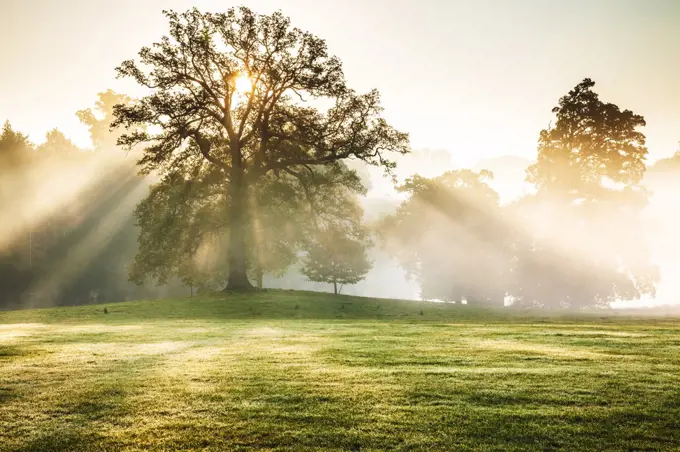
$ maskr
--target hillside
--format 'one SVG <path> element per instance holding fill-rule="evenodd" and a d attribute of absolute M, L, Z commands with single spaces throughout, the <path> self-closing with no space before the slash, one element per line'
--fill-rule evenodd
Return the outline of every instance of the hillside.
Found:
<path fill-rule="evenodd" d="M 28 322 L 63 323 L 100 322 L 113 323 L 161 321 L 168 320 L 199 320 L 218 321 L 241 320 L 292 320 L 296 319 L 339 320 L 388 320 L 447 321 L 480 318 L 502 320 L 508 317 L 507 312 L 449 304 L 422 302 L 406 300 L 375 299 L 342 295 L 337 296 L 327 293 L 269 289 L 264 291 L 249 293 L 220 293 L 213 295 L 190 298 L 148 300 L 117 303 L 0 312 L 0 323 L 21 323 Z M 103 314 L 106 307 L 109 314 Z"/>
<path fill-rule="evenodd" d="M 603 316 L 560 317 L 419 302 L 369 299 L 290 291 L 267 291 L 259 293 L 6 312 L 0 312 L 0 450 L 238 449 L 297 450 L 421 450 L 670 449 L 680 444 L 680 322 L 671 319 L 641 320 Z"/>

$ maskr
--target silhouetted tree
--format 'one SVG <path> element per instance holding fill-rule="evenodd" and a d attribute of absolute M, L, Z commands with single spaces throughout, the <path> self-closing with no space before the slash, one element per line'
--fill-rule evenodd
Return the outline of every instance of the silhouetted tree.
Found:
<path fill-rule="evenodd" d="M 32 157 L 34 147 L 26 135 L 14 130 L 9 122 L 10 121 L 6 121 L 3 126 L 0 135 L 0 171 L 7 172 L 14 169 L 18 166 L 24 163 Z"/>
<path fill-rule="evenodd" d="M 346 158 L 354 157 L 389 170 L 394 166 L 385 156 L 390 151 L 407 153 L 407 135 L 397 132 L 380 116 L 381 110 L 377 90 L 360 96 L 347 87 L 339 60 L 329 55 L 323 40 L 291 26 L 289 20 L 280 13 L 259 16 L 245 7 L 218 14 L 202 13 L 195 9 L 182 14 L 166 12 L 170 25 L 170 34 L 151 48 L 143 48 L 139 54 L 140 64 L 128 60 L 118 68 L 119 76 L 132 78 L 153 92 L 132 105 L 116 107 L 116 125 L 128 127 L 147 126 L 146 132 L 129 132 L 118 141 L 125 146 L 145 145 L 144 157 L 138 161 L 144 172 L 158 171 L 162 174 L 178 171 L 188 174 L 198 158 L 208 162 L 228 184 L 228 244 L 229 268 L 228 289 L 242 289 L 252 287 L 248 277 L 248 244 L 252 228 L 252 213 L 248 207 L 253 188 L 262 177 L 286 173 L 294 176 L 302 171 L 315 172 L 318 167 Z M 332 106 L 325 112 L 299 99 L 324 100 Z"/>
<path fill-rule="evenodd" d="M 28 267 L 24 265 L 28 242 L 28 234 L 23 234 L 24 224 L 21 218 L 21 204 L 17 193 L 21 193 L 29 187 L 24 174 L 25 169 L 29 166 L 34 149 L 27 136 L 13 129 L 9 122 L 5 122 L 0 132 L 0 215 L 3 219 L 0 228 L 0 307 L 6 307 L 19 304 L 22 294 L 25 290 L 24 273 Z M 18 237 L 23 238 L 27 240 L 17 240 Z"/>
<path fill-rule="evenodd" d="M 20 197 L 16 195 L 29 189 L 29 179 L 27 174 L 35 154 L 35 148 L 26 135 L 14 130 L 8 120 L 3 126 L 0 133 L 0 205 L 5 219 L 22 215 Z M 5 231 L 3 235 L 9 233 Z"/>
<path fill-rule="evenodd" d="M 608 180 L 634 189 L 639 184 L 645 172 L 645 160 L 648 152 L 645 146 L 645 136 L 636 129 L 646 125 L 643 117 L 628 110 L 622 110 L 614 104 L 602 102 L 592 88 L 595 84 L 592 80 L 586 79 L 558 101 L 560 105 L 552 110 L 556 115 L 555 126 L 540 132 L 537 162 L 528 169 L 528 180 L 536 185 L 539 192 L 546 193 L 571 200 L 599 200 L 607 190 L 602 183 Z"/>
<path fill-rule="evenodd" d="M 603 102 L 593 90 L 594 82 L 586 79 L 558 101 L 560 105 L 553 110 L 556 115 L 556 124 L 540 133 L 537 163 L 528 168 L 528 180 L 536 185 L 537 192 L 513 207 L 518 223 L 532 225 L 530 232 L 521 238 L 516 266 L 513 271 L 517 285 L 511 290 L 520 303 L 535 305 L 573 307 L 604 305 L 618 299 L 631 299 L 654 293 L 659 271 L 653 266 L 644 240 L 641 213 L 647 202 L 647 193 L 640 184 L 644 174 L 647 152 L 644 135 L 636 129 L 646 124 L 643 117 L 610 103 Z"/>
<path fill-rule="evenodd" d="M 301 269 L 301 273 L 313 282 L 329 283 L 333 285 L 335 295 L 342 291 L 342 286 L 355 284 L 363 280 L 372 267 L 372 263 L 368 260 L 367 249 L 370 244 L 364 236 L 352 237 L 346 229 L 331 228 L 318 231 L 309 248 Z"/>
<path fill-rule="evenodd" d="M 46 141 L 37 148 L 37 153 L 41 159 L 49 159 L 62 161 L 76 159 L 82 156 L 83 152 L 68 138 L 60 131 L 55 128 L 46 133 Z"/>
<path fill-rule="evenodd" d="M 94 150 L 80 150 L 57 129 L 48 132 L 45 142 L 37 148 L 35 165 L 50 174 L 59 174 L 65 186 L 76 185 L 75 196 L 58 209 L 49 212 L 32 231 L 33 277 L 31 288 L 35 304 L 80 304 L 92 301 L 119 301 L 133 297 L 154 296 L 154 291 L 128 283 L 127 267 L 137 251 L 136 239 L 138 231 L 132 214 L 136 203 L 143 199 L 146 183 L 136 175 L 134 160 L 126 161 L 124 153 L 115 145 L 116 137 L 108 131 L 111 124 L 113 105 L 128 99 L 111 91 L 100 93 L 95 110 L 82 110 L 76 114 L 90 129 Z M 97 177 L 86 177 L 95 172 Z"/>

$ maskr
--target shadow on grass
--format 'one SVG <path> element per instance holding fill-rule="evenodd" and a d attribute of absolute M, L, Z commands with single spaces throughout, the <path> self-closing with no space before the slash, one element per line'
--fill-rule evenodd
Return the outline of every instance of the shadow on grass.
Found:
<path fill-rule="evenodd" d="M 17 392 L 13 389 L 9 387 L 0 387 L 0 405 L 10 402 L 13 399 L 17 398 L 18 396 Z"/>
<path fill-rule="evenodd" d="M 14 358 L 29 355 L 32 353 L 30 349 L 22 344 L 22 346 L 16 345 L 0 345 L 0 364 L 5 360 L 13 359 Z"/>
<path fill-rule="evenodd" d="M 41 431 L 37 436 L 31 439 L 16 449 L 15 450 L 19 452 L 51 452 L 74 451 L 105 450 L 111 447 L 106 445 L 106 441 L 104 437 L 94 432 L 70 428 L 59 424 L 52 426 L 45 431 Z"/>

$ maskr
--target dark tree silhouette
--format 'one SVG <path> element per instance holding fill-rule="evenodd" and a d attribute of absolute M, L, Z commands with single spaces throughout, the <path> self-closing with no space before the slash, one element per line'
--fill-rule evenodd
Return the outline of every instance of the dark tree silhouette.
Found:
<path fill-rule="evenodd" d="M 252 226 L 252 216 L 248 205 L 252 187 L 265 175 L 286 173 L 296 177 L 303 171 L 314 172 L 316 167 L 347 158 L 356 158 L 389 170 L 395 165 L 385 156 L 391 151 L 407 153 L 408 137 L 389 126 L 383 118 L 377 90 L 361 96 L 347 87 L 339 59 L 329 55 L 324 40 L 290 26 L 290 20 L 279 13 L 261 16 L 244 7 L 219 14 L 202 13 L 195 9 L 182 13 L 166 12 L 170 25 L 170 34 L 150 48 L 143 48 L 139 54 L 139 62 L 126 61 L 118 69 L 119 75 L 132 78 L 153 92 L 133 105 L 117 107 L 115 126 L 146 127 L 146 132 L 135 131 L 122 136 L 119 142 L 128 147 L 142 144 L 147 146 L 139 163 L 145 172 L 158 171 L 165 173 L 191 168 L 196 159 L 202 159 L 214 166 L 228 184 L 228 240 L 229 268 L 228 289 L 244 289 L 252 287 L 247 275 L 249 230 Z M 320 99 L 331 105 L 326 112 L 312 106 Z"/>
<path fill-rule="evenodd" d="M 636 129 L 646 125 L 644 118 L 628 110 L 622 110 L 614 104 L 602 102 L 592 89 L 595 84 L 591 79 L 585 79 L 559 101 L 559 105 L 552 110 L 556 115 L 555 126 L 540 132 L 537 162 L 528 169 L 528 181 L 534 183 L 539 191 L 575 199 L 599 199 L 603 191 L 603 178 L 632 187 L 640 183 L 646 170 L 645 161 L 648 152 L 645 146 L 645 136 Z"/>

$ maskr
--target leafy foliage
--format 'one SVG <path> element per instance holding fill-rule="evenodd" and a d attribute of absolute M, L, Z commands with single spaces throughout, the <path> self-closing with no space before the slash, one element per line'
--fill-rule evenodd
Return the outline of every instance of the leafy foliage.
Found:
<path fill-rule="evenodd" d="M 641 182 L 646 167 L 644 162 L 648 152 L 645 146 L 645 136 L 636 129 L 646 125 L 644 118 L 628 110 L 622 110 L 614 104 L 602 102 L 592 89 L 595 84 L 591 79 L 585 79 L 559 101 L 559 105 L 552 110 L 556 115 L 556 125 L 540 132 L 539 140 L 538 161 L 528 169 L 528 181 L 534 183 L 540 192 L 576 199 L 599 199 L 607 189 L 603 187 L 603 181 L 607 180 L 632 188 Z"/>
<path fill-rule="evenodd" d="M 345 231 L 334 228 L 321 230 L 317 233 L 314 241 L 309 248 L 308 253 L 303 263 L 301 271 L 310 281 L 334 284 L 334 293 L 338 294 L 341 290 L 343 285 L 350 285 L 355 284 L 363 280 L 372 267 L 367 254 L 367 246 L 371 243 L 360 233 L 353 237 Z"/>
<path fill-rule="evenodd" d="M 163 284 L 176 275 L 195 286 L 213 288 L 226 282 L 229 268 L 226 240 L 229 225 L 227 183 L 215 173 L 215 168 L 198 159 L 190 177 L 175 173 L 169 175 L 153 187 L 149 195 L 138 207 L 135 213 L 140 227 L 140 248 L 132 266 L 131 277 L 138 284 L 149 278 Z M 252 233 L 248 238 L 251 266 L 248 273 L 257 281 L 265 273 L 280 277 L 295 262 L 299 251 L 306 248 L 318 225 L 357 225 L 362 213 L 355 197 L 364 190 L 356 174 L 337 161 L 313 173 L 269 175 L 260 179 L 253 189 L 249 205 L 254 223 Z"/>
<path fill-rule="evenodd" d="M 117 141 L 123 133 L 121 130 L 112 130 L 111 127 L 113 121 L 114 107 L 117 105 L 128 105 L 132 103 L 132 99 L 124 94 L 117 93 L 109 89 L 98 94 L 98 98 L 94 109 L 89 108 L 77 111 L 76 114 L 81 123 L 87 126 L 92 143 L 95 149 L 99 151 L 108 152 L 117 150 Z"/>
<path fill-rule="evenodd" d="M 135 203 L 140 200 L 146 183 L 135 174 L 135 166 L 125 161 L 114 141 L 107 137 L 113 105 L 127 98 L 109 91 L 100 95 L 96 110 L 88 115 L 78 114 L 90 127 L 95 150 L 81 150 L 60 131 L 55 129 L 48 132 L 43 143 L 36 147 L 22 134 L 6 124 L 0 137 L 0 205 L 3 217 L 3 235 L 0 240 L 0 306 L 88 303 L 92 301 L 121 301 L 127 298 L 149 297 L 171 293 L 176 287 L 160 289 L 134 286 L 128 282 L 127 268 L 137 249 L 136 238 L 138 230 L 132 215 Z M 50 188 L 60 184 L 68 187 L 67 194 L 56 200 L 50 198 Z M 96 177 L 88 176 L 96 171 Z"/>
<path fill-rule="evenodd" d="M 158 171 L 162 174 L 188 174 L 200 158 L 220 172 L 228 188 L 227 214 L 228 218 L 229 287 L 238 289 L 250 286 L 247 276 L 249 250 L 247 244 L 253 228 L 252 212 L 248 203 L 259 180 L 271 174 L 277 177 L 284 173 L 297 177 L 303 171 L 314 173 L 325 165 L 350 157 L 390 170 L 395 165 L 385 155 L 391 151 L 407 153 L 407 135 L 394 130 L 381 116 L 380 98 L 376 90 L 361 96 L 347 87 L 339 59 L 328 54 L 325 41 L 291 26 L 289 20 L 280 13 L 259 16 L 245 7 L 218 14 L 202 13 L 195 9 L 182 13 L 166 12 L 170 25 L 170 34 L 150 48 L 143 48 L 139 54 L 139 62 L 126 61 L 118 68 L 119 76 L 130 77 L 153 92 L 132 105 L 116 107 L 114 125 L 146 130 L 131 131 L 120 138 L 119 143 L 129 147 L 141 144 L 145 146 L 144 156 L 138 161 L 144 172 Z M 332 105 L 326 112 L 303 103 L 299 99 L 321 101 Z M 239 82 L 246 77 L 250 88 L 239 91 Z"/>
<path fill-rule="evenodd" d="M 68 161 L 75 161 L 83 156 L 84 154 L 81 149 L 80 149 L 58 129 L 53 129 L 46 133 L 46 141 L 37 148 L 37 151 L 41 159 L 50 159 L 59 161 L 62 163 Z"/>
<path fill-rule="evenodd" d="M 15 168 L 19 165 L 26 162 L 32 155 L 34 147 L 26 135 L 14 130 L 8 120 L 3 125 L 0 137 L 0 169 L 3 173 Z"/>

